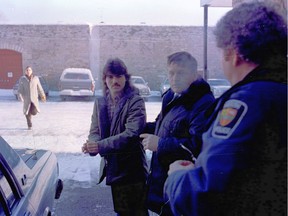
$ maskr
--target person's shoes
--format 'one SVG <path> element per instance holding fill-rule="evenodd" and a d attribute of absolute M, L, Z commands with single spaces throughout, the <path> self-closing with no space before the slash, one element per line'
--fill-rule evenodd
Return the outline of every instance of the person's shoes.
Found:
<path fill-rule="evenodd" d="M 32 127 L 28 126 L 28 130 L 32 130 Z"/>

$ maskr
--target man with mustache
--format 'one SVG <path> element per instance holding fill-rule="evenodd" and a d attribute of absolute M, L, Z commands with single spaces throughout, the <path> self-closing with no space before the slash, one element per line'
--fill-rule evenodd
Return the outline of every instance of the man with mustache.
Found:
<path fill-rule="evenodd" d="M 111 186 L 114 206 L 114 211 L 120 216 L 148 216 L 148 211 L 145 207 L 145 186 L 147 174 L 147 166 L 145 152 L 141 143 L 139 136 L 142 132 L 146 123 L 146 113 L 144 99 L 139 95 L 139 91 L 130 82 L 130 74 L 128 74 L 127 68 L 123 61 L 118 58 L 114 59 L 109 59 L 104 67 L 102 80 L 103 82 L 103 91 L 104 97 L 97 98 L 95 101 L 88 140 L 82 147 L 82 151 L 91 155 L 96 155 L 99 153 L 104 161 L 104 171 L 100 179 L 101 182 L 106 176 L 106 184 Z"/>
<path fill-rule="evenodd" d="M 168 77 L 171 88 L 164 93 L 162 101 L 162 109 L 155 122 L 147 124 L 147 129 L 148 133 L 141 135 L 142 141 L 144 148 L 153 151 L 150 172 L 148 179 L 148 190 L 147 205 L 150 210 L 164 216 L 168 216 L 173 215 L 170 209 L 168 201 L 163 199 L 163 188 L 167 175 L 169 164 L 178 159 L 184 159 L 194 161 L 201 149 L 201 137 L 206 119 L 201 113 L 214 101 L 214 97 L 207 82 L 201 78 L 197 72 L 197 61 L 190 53 L 182 51 L 171 54 L 167 59 Z"/>

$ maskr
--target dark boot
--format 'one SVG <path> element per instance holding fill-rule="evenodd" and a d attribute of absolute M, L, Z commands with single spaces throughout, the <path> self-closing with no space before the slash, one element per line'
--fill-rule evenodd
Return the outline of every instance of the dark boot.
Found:
<path fill-rule="evenodd" d="M 32 117 L 30 113 L 27 114 L 29 115 L 25 115 L 27 121 L 28 129 L 29 130 L 33 129 L 32 128 Z"/>

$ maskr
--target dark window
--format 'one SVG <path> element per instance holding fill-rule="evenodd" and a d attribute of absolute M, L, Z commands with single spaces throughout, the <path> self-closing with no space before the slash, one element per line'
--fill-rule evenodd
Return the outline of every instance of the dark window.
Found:
<path fill-rule="evenodd" d="M 132 82 L 136 84 L 145 84 L 144 80 L 136 78 L 132 78 Z"/>
<path fill-rule="evenodd" d="M 15 189 L 16 187 L 13 180 L 12 181 L 10 180 L 14 178 L 10 175 L 10 170 L 5 168 L 5 163 L 2 163 L 3 161 L 2 159 L 2 161 L 0 164 L 0 214 L 10 215 L 12 207 L 16 204 L 16 203 L 20 197 L 18 196 L 20 196 Z"/>
<path fill-rule="evenodd" d="M 89 80 L 89 76 L 88 74 L 78 73 L 66 73 L 64 76 L 65 79 L 70 79 L 85 80 Z"/>

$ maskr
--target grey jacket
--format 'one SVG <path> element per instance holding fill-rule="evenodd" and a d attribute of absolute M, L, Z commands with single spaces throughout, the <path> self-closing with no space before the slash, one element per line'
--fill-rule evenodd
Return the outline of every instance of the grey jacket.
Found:
<path fill-rule="evenodd" d="M 35 106 L 38 112 L 40 112 L 38 96 L 39 94 L 41 98 L 45 98 L 45 94 L 42 87 L 38 77 L 32 75 L 31 81 L 26 77 L 28 76 L 22 76 L 19 81 L 19 86 L 18 90 L 19 98 L 20 96 L 23 100 L 24 101 L 23 106 L 23 112 L 26 116 L 28 114 L 29 108 L 31 103 L 33 103 Z"/>
<path fill-rule="evenodd" d="M 132 91 L 121 98 L 115 110 L 111 125 L 110 124 L 108 116 L 107 103 L 106 98 L 102 97 L 96 99 L 91 120 L 90 132 L 88 138 L 91 141 L 96 141 L 99 145 L 99 153 L 105 160 L 105 164 L 106 184 L 108 185 L 125 183 L 134 183 L 146 180 L 147 174 L 147 166 L 145 152 L 141 143 L 139 136 L 142 132 L 146 123 L 146 113 L 144 100 L 134 91 Z"/>

